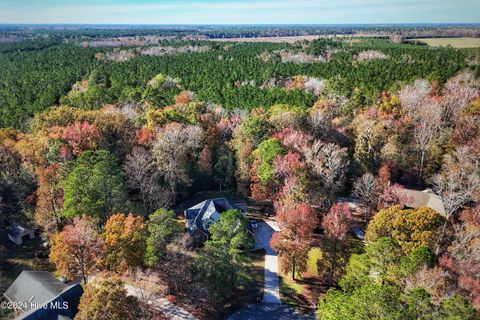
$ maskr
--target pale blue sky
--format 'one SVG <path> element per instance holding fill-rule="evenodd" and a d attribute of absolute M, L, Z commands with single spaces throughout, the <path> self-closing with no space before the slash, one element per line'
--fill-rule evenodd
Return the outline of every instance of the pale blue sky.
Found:
<path fill-rule="evenodd" d="M 96 23 L 107 24 L 332 24 L 355 23 L 457 23 L 480 22 L 480 0 L 321 0 L 283 0 L 275 1 L 241 0 L 220 1 L 216 0 L 197 1 L 191 0 L 172 1 L 152 0 L 37 0 L 0 0 L 0 24 L 11 23 L 79 23 L 92 24 Z"/>

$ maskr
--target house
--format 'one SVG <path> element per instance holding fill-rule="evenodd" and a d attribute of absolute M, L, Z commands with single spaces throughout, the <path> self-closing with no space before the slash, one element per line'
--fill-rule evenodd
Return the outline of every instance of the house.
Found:
<path fill-rule="evenodd" d="M 25 239 L 32 239 L 36 236 L 33 230 L 27 228 L 15 223 L 12 224 L 12 225 L 7 228 L 8 238 L 17 245 L 21 245 Z"/>
<path fill-rule="evenodd" d="M 427 189 L 422 191 L 410 189 L 401 188 L 397 191 L 406 198 L 405 206 L 412 208 L 424 207 L 428 207 L 434 210 L 443 215 L 445 215 L 445 211 L 441 197 L 433 193 L 432 189 Z"/>
<path fill-rule="evenodd" d="M 187 232 L 192 236 L 193 244 L 197 245 L 201 244 L 208 239 L 210 235 L 208 231 L 209 226 L 214 222 L 219 220 L 222 213 L 232 209 L 239 209 L 245 217 L 246 211 L 245 205 L 241 204 L 233 204 L 225 198 L 216 198 L 214 199 L 208 199 L 192 207 L 185 210 L 184 213 L 186 221 Z M 253 234 L 253 230 L 249 230 Z"/>
<path fill-rule="evenodd" d="M 21 273 L 3 295 L 11 302 L 20 308 L 17 312 L 17 317 L 14 319 L 31 320 L 46 320 L 73 319 L 78 310 L 78 307 L 83 290 L 79 283 L 68 285 L 60 281 L 50 273 L 46 271 L 32 271 L 26 270 Z"/>

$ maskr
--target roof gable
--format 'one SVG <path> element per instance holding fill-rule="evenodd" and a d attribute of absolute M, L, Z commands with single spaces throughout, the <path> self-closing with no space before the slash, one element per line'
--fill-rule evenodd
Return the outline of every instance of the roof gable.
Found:
<path fill-rule="evenodd" d="M 21 302 L 31 302 L 31 304 L 27 304 L 25 310 L 29 310 L 31 305 L 41 305 L 49 301 L 57 296 L 65 290 L 68 286 L 56 278 L 50 273 L 46 271 L 32 271 L 26 270 L 21 273 L 4 294 L 10 301 Z"/>
<path fill-rule="evenodd" d="M 225 198 L 215 198 L 213 199 L 208 199 L 197 204 L 187 209 L 184 213 L 188 223 L 188 229 L 191 233 L 198 229 L 208 235 L 208 227 L 212 222 L 216 221 L 220 218 L 220 214 L 231 209 L 237 208 L 231 204 L 230 201 Z"/>

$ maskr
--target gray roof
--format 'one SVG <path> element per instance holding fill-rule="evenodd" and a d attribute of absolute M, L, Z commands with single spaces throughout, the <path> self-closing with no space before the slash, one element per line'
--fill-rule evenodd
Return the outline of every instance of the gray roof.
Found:
<path fill-rule="evenodd" d="M 47 271 L 23 271 L 6 291 L 4 294 L 10 301 L 21 302 L 28 302 L 30 301 L 35 304 L 42 304 L 47 302 L 59 295 L 62 291 L 68 287 L 67 285 L 60 281 Z M 25 310 L 31 309 L 28 306 Z"/>
<path fill-rule="evenodd" d="M 18 302 L 22 308 L 23 313 L 19 315 L 16 319 L 34 320 L 65 319 L 72 319 L 77 311 L 80 298 L 83 292 L 83 290 L 80 284 L 76 284 L 69 286 L 65 284 L 56 278 L 50 273 L 45 271 L 23 271 L 6 291 L 3 295 L 11 301 Z M 69 308 L 57 308 L 67 302 Z M 41 309 L 42 305 L 48 306 Z"/>
<path fill-rule="evenodd" d="M 219 214 L 232 209 L 237 209 L 243 212 L 246 212 L 241 206 L 237 205 L 232 205 L 230 201 L 225 198 L 217 198 L 213 199 L 208 199 L 192 207 L 185 210 L 184 214 L 187 221 L 187 230 L 192 234 L 195 230 L 199 230 L 208 235 L 208 225 L 215 221 L 219 218 Z"/>
<path fill-rule="evenodd" d="M 12 223 L 12 224 L 8 229 L 8 234 L 14 238 L 20 237 L 31 232 L 31 230 L 24 227 L 18 224 L 14 223 Z"/>
<path fill-rule="evenodd" d="M 69 320 L 74 318 L 78 310 L 78 307 L 83 290 L 82 286 L 78 283 L 67 288 L 59 295 L 46 303 L 46 307 L 32 309 L 18 316 L 15 320 Z"/>

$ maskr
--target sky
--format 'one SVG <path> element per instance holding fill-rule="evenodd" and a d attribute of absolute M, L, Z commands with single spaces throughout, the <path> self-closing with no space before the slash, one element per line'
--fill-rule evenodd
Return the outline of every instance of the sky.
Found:
<path fill-rule="evenodd" d="M 333 0 L 285 0 L 273 1 L 245 0 L 206 0 L 202 1 L 188 0 L 172 1 L 154 0 L 0 0 L 0 24 L 20 23 L 25 24 L 191 24 L 342 24 L 409 23 L 480 23 L 480 0 Z"/>

